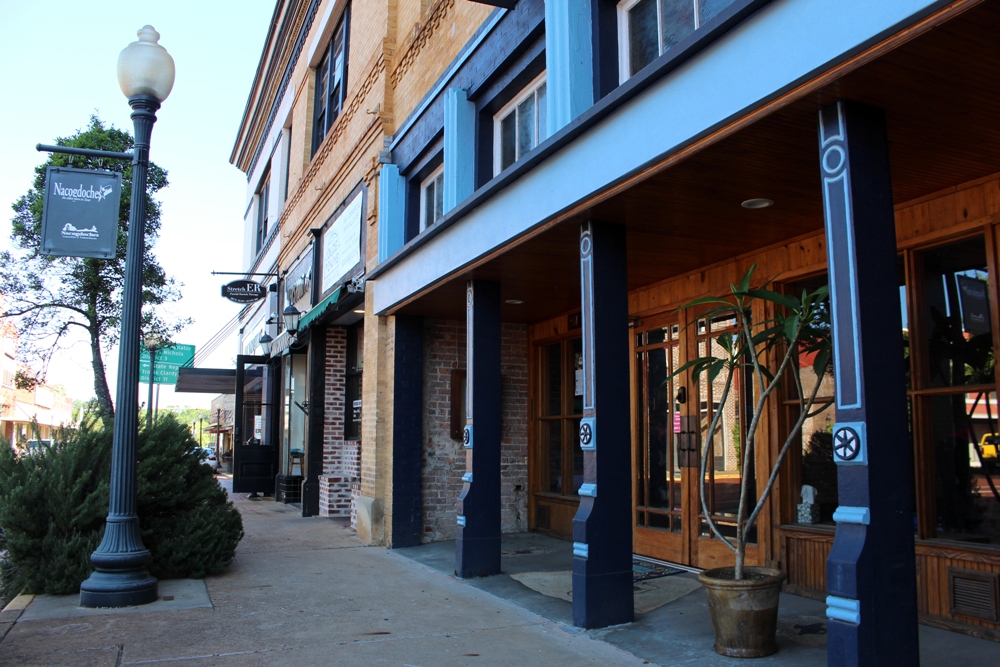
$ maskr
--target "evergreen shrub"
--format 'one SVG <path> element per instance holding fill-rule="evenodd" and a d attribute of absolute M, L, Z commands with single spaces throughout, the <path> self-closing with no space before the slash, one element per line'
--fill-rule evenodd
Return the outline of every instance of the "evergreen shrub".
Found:
<path fill-rule="evenodd" d="M 78 430 L 63 430 L 50 446 L 30 455 L 19 455 L 8 446 L 0 446 L 0 528 L 6 552 L 0 558 L 0 583 L 6 598 L 23 587 L 32 593 L 67 594 L 78 592 L 80 583 L 91 574 L 90 556 L 101 540 L 108 506 L 112 435 L 111 428 L 103 429 L 85 425 Z M 160 578 L 200 577 L 221 572 L 232 560 L 243 533 L 241 516 L 201 459 L 197 446 L 186 427 L 167 413 L 151 430 L 140 429 L 137 456 L 137 510 L 143 543 L 151 551 L 150 573 Z"/>

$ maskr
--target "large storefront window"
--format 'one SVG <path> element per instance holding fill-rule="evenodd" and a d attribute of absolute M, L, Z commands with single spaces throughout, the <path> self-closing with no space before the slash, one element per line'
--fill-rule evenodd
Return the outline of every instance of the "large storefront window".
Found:
<path fill-rule="evenodd" d="M 992 317 L 989 294 L 991 280 L 985 238 L 975 237 L 912 253 L 914 319 L 911 340 L 913 429 L 917 439 L 918 485 L 922 485 L 920 536 L 983 544 L 1000 544 L 1000 473 L 996 451 L 998 424 Z"/>
<path fill-rule="evenodd" d="M 281 462 L 281 474 L 288 476 L 305 475 L 304 460 L 307 416 L 308 412 L 307 373 L 307 354 L 292 354 L 284 358 L 284 390 L 282 410 L 283 424 Z"/>
<path fill-rule="evenodd" d="M 582 339 L 577 337 L 540 345 L 534 348 L 536 371 L 536 394 L 533 425 L 534 438 L 537 444 L 533 458 L 535 472 L 532 476 L 532 527 L 565 537 L 572 534 L 572 519 L 579 501 L 578 490 L 583 482 L 583 454 L 579 440 L 579 425 L 583 410 Z"/>
<path fill-rule="evenodd" d="M 361 436 L 362 406 L 362 376 L 364 361 L 363 340 L 364 342 L 363 324 L 360 323 L 347 329 L 347 351 L 345 381 L 345 405 L 344 436 L 345 440 L 360 440 Z"/>

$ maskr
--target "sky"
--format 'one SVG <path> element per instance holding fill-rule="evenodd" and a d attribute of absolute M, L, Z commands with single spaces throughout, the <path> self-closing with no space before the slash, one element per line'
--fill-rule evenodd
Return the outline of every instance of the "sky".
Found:
<path fill-rule="evenodd" d="M 194 323 L 175 337 L 176 342 L 203 347 L 241 308 L 220 296 L 220 285 L 238 276 L 211 276 L 212 271 L 239 271 L 242 259 L 243 217 L 247 202 L 247 178 L 229 160 L 275 4 L 265 0 L 104 1 L 88 5 L 60 0 L 37 2 L 0 0 L 0 181 L 0 248 L 10 248 L 11 205 L 32 186 L 33 169 L 47 157 L 34 149 L 37 143 L 52 143 L 85 127 L 95 112 L 105 122 L 132 133 L 131 110 L 117 83 L 116 65 L 119 52 L 136 38 L 136 30 L 149 23 L 161 34 L 160 42 L 175 60 L 176 77 L 173 90 L 159 110 L 150 145 L 150 159 L 168 171 L 169 186 L 157 195 L 162 204 L 161 235 L 154 251 L 167 274 L 181 282 L 181 301 L 167 305 L 165 315 L 194 318 Z M 86 399 L 94 396 L 88 345 L 81 339 L 54 360 L 47 378 L 49 384 L 63 384 L 71 398 Z M 161 386 L 159 406 L 208 407 L 212 395 L 174 393 L 171 386 Z M 234 335 L 204 365 L 214 367 L 233 367 L 238 344 Z M 106 356 L 108 379 L 115 397 L 118 352 Z M 146 385 L 140 385 L 140 397 L 146 397 Z"/>

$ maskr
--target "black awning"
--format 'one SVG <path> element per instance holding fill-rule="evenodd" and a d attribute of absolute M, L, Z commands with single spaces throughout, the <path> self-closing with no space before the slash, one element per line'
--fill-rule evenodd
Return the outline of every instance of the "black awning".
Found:
<path fill-rule="evenodd" d="M 236 373 L 235 369 L 219 369 L 180 367 L 178 375 L 178 379 L 175 386 L 175 392 L 226 394 L 235 394 L 235 385 Z M 262 377 L 262 368 L 253 368 L 246 371 L 247 378 Z"/>

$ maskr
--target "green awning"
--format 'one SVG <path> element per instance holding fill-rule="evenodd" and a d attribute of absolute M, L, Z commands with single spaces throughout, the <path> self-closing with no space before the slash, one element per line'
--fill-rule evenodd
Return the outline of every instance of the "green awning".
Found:
<path fill-rule="evenodd" d="M 329 295 L 307 313 L 301 317 L 299 324 L 299 332 L 304 331 L 316 320 L 324 315 L 338 302 L 341 292 L 341 288 L 339 287 Z"/>

